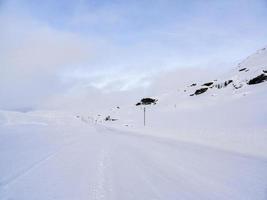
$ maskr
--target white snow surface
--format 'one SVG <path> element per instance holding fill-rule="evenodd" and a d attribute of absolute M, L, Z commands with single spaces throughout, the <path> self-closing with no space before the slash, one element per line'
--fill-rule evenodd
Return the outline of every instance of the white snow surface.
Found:
<path fill-rule="evenodd" d="M 40 200 L 59 199 L 65 200 L 84 199 L 180 199 L 255 199 L 266 199 L 267 183 L 267 158 L 247 155 L 182 141 L 148 135 L 136 134 L 91 123 L 85 123 L 74 117 L 66 118 L 64 123 L 53 123 L 49 118 L 42 123 L 37 120 L 33 123 L 15 123 L 2 125 L 0 129 L 0 156 L 1 160 L 0 169 L 0 199 L 6 200 L 11 199 L 27 200 L 36 199 Z"/>
<path fill-rule="evenodd" d="M 210 88 L 206 93 L 196 96 L 189 96 L 192 92 L 201 87 L 201 83 L 194 87 L 186 86 L 178 91 L 174 90 L 157 96 L 159 100 L 156 106 L 146 106 L 147 116 L 147 125 L 143 127 L 143 107 L 136 107 L 135 102 L 127 107 L 111 108 L 95 113 L 85 112 L 34 111 L 25 113 L 5 111 L 0 111 L 0 200 L 7 200 L 129 200 L 215 200 L 267 200 L 267 192 L 267 82 L 254 85 L 246 85 L 248 80 L 257 76 L 267 69 L 267 49 L 262 49 L 242 62 L 232 71 L 218 78 L 217 82 L 229 80 L 233 80 L 235 84 L 243 84 L 241 88 L 235 90 L 232 84 L 222 89 Z M 118 121 L 105 121 L 104 118 L 109 115 Z M 246 67 L 249 71 L 238 71 Z"/>

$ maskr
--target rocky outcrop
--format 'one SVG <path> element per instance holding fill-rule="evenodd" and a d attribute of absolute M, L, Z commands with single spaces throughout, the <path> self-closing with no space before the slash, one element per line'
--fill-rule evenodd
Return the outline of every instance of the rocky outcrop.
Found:
<path fill-rule="evenodd" d="M 266 74 L 262 74 L 248 81 L 248 85 L 258 84 L 263 82 L 266 81 L 267 81 L 267 75 Z"/>
<path fill-rule="evenodd" d="M 233 83 L 233 80 L 228 80 L 224 82 L 219 84 L 216 84 L 215 87 L 219 89 L 226 87 L 231 83 Z"/>
<path fill-rule="evenodd" d="M 238 71 L 241 72 L 247 70 L 247 68 L 243 68 Z"/>
<path fill-rule="evenodd" d="M 194 94 L 192 94 L 189 96 L 199 95 L 206 92 L 208 89 L 209 88 L 199 88 L 201 89 L 197 89 Z"/>
<path fill-rule="evenodd" d="M 206 83 L 205 83 L 201 86 L 207 86 L 208 87 L 214 84 L 212 83 L 214 82 L 208 82 Z"/>
<path fill-rule="evenodd" d="M 240 84 L 233 84 L 234 89 L 239 89 L 243 87 L 243 84 L 239 83 Z"/>
<path fill-rule="evenodd" d="M 105 121 L 117 121 L 118 119 L 111 118 L 111 116 L 107 116 L 105 119 Z"/>

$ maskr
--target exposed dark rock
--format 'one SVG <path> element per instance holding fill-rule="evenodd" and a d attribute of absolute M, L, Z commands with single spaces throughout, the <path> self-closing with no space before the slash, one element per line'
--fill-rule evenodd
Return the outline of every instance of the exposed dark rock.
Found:
<path fill-rule="evenodd" d="M 222 84 L 216 84 L 215 87 L 219 89 L 223 88 L 222 87 Z"/>
<path fill-rule="evenodd" d="M 224 84 L 225 87 L 229 85 L 229 84 L 233 82 L 233 80 L 227 80 L 229 81 L 225 81 Z"/>
<path fill-rule="evenodd" d="M 110 115 L 109 117 L 108 115 L 105 119 L 105 121 L 110 121 L 111 119 Z"/>
<path fill-rule="evenodd" d="M 239 85 L 233 84 L 233 86 L 235 89 L 239 89 L 243 87 L 243 85 L 241 84 Z"/>
<path fill-rule="evenodd" d="M 267 73 L 267 70 L 263 70 L 264 73 Z"/>
<path fill-rule="evenodd" d="M 120 109 L 119 105 L 118 107 L 117 105 L 117 109 Z"/>
<path fill-rule="evenodd" d="M 215 87 L 219 89 L 226 87 L 231 83 L 234 81 L 232 80 L 228 80 L 224 82 L 219 84 L 216 84 Z"/>
<path fill-rule="evenodd" d="M 194 96 L 194 94 L 190 94 L 190 96 Z"/>
<path fill-rule="evenodd" d="M 191 87 L 196 86 L 198 84 L 194 83 L 189 86 Z"/>
<path fill-rule="evenodd" d="M 208 82 L 206 83 L 205 83 L 201 86 L 209 86 L 213 85 L 213 82 Z"/>
<path fill-rule="evenodd" d="M 114 119 L 109 116 L 108 115 L 105 119 L 105 121 L 117 121 L 119 119 Z"/>
<path fill-rule="evenodd" d="M 262 74 L 258 76 L 250 80 L 249 79 L 248 85 L 258 84 L 263 82 L 266 81 L 267 81 L 267 75 L 263 74 Z"/>
<path fill-rule="evenodd" d="M 136 104 L 136 106 L 143 105 L 149 105 L 154 104 L 155 105 L 158 100 L 157 99 L 149 98 L 143 98 L 141 101 Z"/>
<path fill-rule="evenodd" d="M 239 72 L 244 71 L 248 68 L 243 68 L 239 70 Z"/>
<path fill-rule="evenodd" d="M 207 91 L 209 89 L 207 88 L 201 88 L 197 90 L 196 90 L 194 94 L 197 95 L 199 95 Z"/>

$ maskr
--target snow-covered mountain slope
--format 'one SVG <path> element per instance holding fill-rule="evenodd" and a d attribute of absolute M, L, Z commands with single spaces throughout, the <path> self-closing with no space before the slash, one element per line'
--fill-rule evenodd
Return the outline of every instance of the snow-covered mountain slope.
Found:
<path fill-rule="evenodd" d="M 214 77 L 214 80 L 208 80 L 204 83 L 199 83 L 195 82 L 190 85 L 188 90 L 189 94 L 191 91 L 191 96 L 198 95 L 202 94 L 200 90 L 199 93 L 196 93 L 197 90 L 206 89 L 202 91 L 203 93 L 211 91 L 213 93 L 219 94 L 223 92 L 216 91 L 216 90 L 228 87 L 232 89 L 233 93 L 238 93 L 234 90 L 237 90 L 243 87 L 247 87 L 246 90 L 250 90 L 249 86 L 259 84 L 267 81 L 267 48 L 263 48 L 254 54 L 248 57 L 243 61 L 238 64 L 239 65 L 229 72 L 224 74 L 218 78 Z M 188 89 L 183 89 L 186 90 Z"/>
<path fill-rule="evenodd" d="M 136 102 L 126 107 L 113 108 L 105 112 L 97 113 L 94 118 L 101 123 L 118 128 L 122 128 L 133 131 L 140 130 L 147 133 L 158 134 L 165 137 L 169 137 L 214 146 L 219 148 L 235 150 L 234 151 L 267 157 L 267 149 L 265 144 L 267 140 L 267 108 L 266 104 L 267 96 L 267 81 L 263 80 L 261 83 L 249 84 L 250 81 L 259 76 L 266 77 L 267 63 L 267 49 L 263 48 L 247 58 L 231 71 L 226 73 L 221 76 L 205 82 L 199 82 L 196 80 L 192 80 L 192 85 L 188 85 L 183 88 L 176 88 L 168 93 L 155 96 L 158 101 L 156 105 L 146 106 L 146 127 L 143 126 L 143 106 L 135 106 Z M 113 121 L 105 121 L 106 116 L 119 120 Z M 206 89 L 202 94 L 195 94 L 197 90 Z"/>
<path fill-rule="evenodd" d="M 246 82 L 262 74 L 267 74 L 267 48 L 263 48 L 247 58 L 242 62 L 238 64 L 238 71 L 237 75 L 234 75 L 233 80 Z"/>

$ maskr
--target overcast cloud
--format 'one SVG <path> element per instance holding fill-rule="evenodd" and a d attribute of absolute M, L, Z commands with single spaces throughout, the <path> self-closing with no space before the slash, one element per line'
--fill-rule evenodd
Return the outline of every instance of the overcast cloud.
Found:
<path fill-rule="evenodd" d="M 110 1 L 62 0 L 56 1 L 10 0 L 0 2 L 0 109 L 15 109 L 19 110 L 45 108 L 54 109 L 84 104 L 89 106 L 98 102 L 100 107 L 106 105 L 110 106 L 123 99 L 127 95 L 129 103 L 139 96 L 157 94 L 164 90 L 186 83 L 199 76 L 208 77 L 210 72 L 226 70 L 248 55 L 267 44 L 267 28 L 266 24 L 267 14 L 267 2 L 263 0 L 194 0 L 190 1 L 180 0 Z M 104 102 L 100 103 L 99 99 L 108 99 L 109 103 Z"/>

